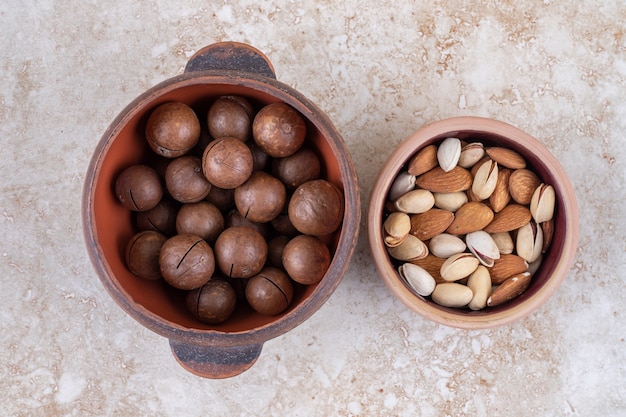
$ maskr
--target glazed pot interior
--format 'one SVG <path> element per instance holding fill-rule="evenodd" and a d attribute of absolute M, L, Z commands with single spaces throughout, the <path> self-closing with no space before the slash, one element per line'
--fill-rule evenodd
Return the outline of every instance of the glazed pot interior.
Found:
<path fill-rule="evenodd" d="M 111 294 L 124 309 L 144 324 L 159 332 L 161 327 L 216 331 L 226 333 L 244 332 L 265 327 L 277 322 L 287 322 L 285 329 L 306 318 L 321 304 L 338 283 L 352 249 L 347 246 L 340 248 L 341 234 L 345 232 L 349 211 L 353 211 L 354 204 L 347 201 L 343 228 L 327 239 L 332 252 L 343 250 L 343 256 L 334 258 L 327 274 L 319 283 L 307 286 L 296 284 L 293 301 L 288 310 L 278 316 L 266 316 L 258 314 L 241 301 L 232 317 L 223 324 L 211 325 L 196 320 L 187 310 L 185 303 L 185 292 L 173 289 L 162 280 L 147 280 L 136 277 L 126 267 L 124 257 L 126 243 L 137 230 L 134 221 L 135 214 L 123 207 L 117 200 L 113 190 L 116 177 L 126 167 L 139 163 L 154 163 L 155 157 L 145 141 L 144 130 L 149 113 L 161 104 L 170 101 L 180 101 L 192 107 L 196 112 L 202 125 L 206 130 L 206 114 L 212 101 L 222 95 L 240 95 L 248 98 L 258 111 L 265 104 L 281 101 L 286 102 L 300 111 L 307 123 L 307 138 L 305 144 L 314 150 L 320 158 L 322 166 L 322 176 L 344 191 L 345 174 L 336 155 L 342 151 L 334 132 L 326 130 L 326 126 L 309 106 L 286 92 L 257 82 L 243 82 L 235 77 L 207 77 L 184 80 L 154 89 L 131 104 L 120 115 L 105 134 L 90 168 L 93 182 L 89 191 L 92 213 L 85 214 L 93 220 L 88 230 L 95 245 L 92 255 L 101 279 Z M 298 309 L 307 310 L 302 317 L 294 318 Z"/>
<path fill-rule="evenodd" d="M 369 210 L 373 213 L 368 219 L 370 241 L 381 277 L 406 306 L 437 322 L 458 327 L 477 328 L 501 325 L 523 317 L 547 300 L 560 284 L 572 260 L 577 238 L 577 210 L 575 197 L 563 170 L 547 149 L 533 138 L 506 124 L 479 118 L 455 118 L 452 124 L 457 125 L 470 124 L 471 128 L 445 130 L 441 125 L 433 127 L 434 135 L 419 131 L 404 141 L 386 163 L 372 192 Z M 443 307 L 411 291 L 394 269 L 400 264 L 388 255 L 382 239 L 382 226 L 386 196 L 394 178 L 406 168 L 413 155 L 427 145 L 440 142 L 449 137 L 456 137 L 467 142 L 481 142 L 486 146 L 503 146 L 516 151 L 526 159 L 527 167 L 536 173 L 543 182 L 554 186 L 556 197 L 553 240 L 528 288 L 521 296 L 501 305 L 476 311 Z M 495 129 L 480 129 L 480 123 L 495 125 Z"/>

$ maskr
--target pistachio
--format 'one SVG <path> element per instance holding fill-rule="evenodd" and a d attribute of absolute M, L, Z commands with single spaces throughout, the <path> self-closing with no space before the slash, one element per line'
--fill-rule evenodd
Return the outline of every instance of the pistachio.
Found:
<path fill-rule="evenodd" d="M 464 307 L 472 300 L 473 294 L 471 289 L 465 285 L 457 283 L 448 282 L 446 283 L 438 284 L 431 295 L 433 301 L 441 306 L 457 308 Z"/>
<path fill-rule="evenodd" d="M 398 272 L 401 278 L 403 278 L 412 290 L 413 289 L 418 295 L 425 296 L 430 296 L 436 285 L 435 278 L 423 268 L 417 265 L 410 263 L 404 263 L 398 267 Z"/>
<path fill-rule="evenodd" d="M 388 247 L 387 249 L 390 256 L 398 260 L 405 261 L 410 261 L 426 257 L 429 252 L 426 244 L 413 235 L 409 234 L 398 246 L 392 247 Z"/>
<path fill-rule="evenodd" d="M 466 285 L 472 290 L 473 296 L 468 305 L 469 308 L 473 310 L 479 310 L 486 307 L 488 297 L 491 295 L 492 287 L 491 279 L 489 271 L 485 266 L 479 265 L 475 271 L 470 276 Z"/>
<path fill-rule="evenodd" d="M 551 244 L 554 232 L 554 218 L 551 219 L 540 224 L 543 234 L 543 244 L 542 253 L 546 253 Z"/>
<path fill-rule="evenodd" d="M 476 164 L 484 155 L 485 153 L 483 144 L 480 142 L 475 142 L 465 145 L 462 149 L 460 155 L 459 160 L 457 164 L 464 168 L 470 168 Z"/>
<path fill-rule="evenodd" d="M 494 260 L 500 258 L 500 252 L 497 245 L 489 233 L 482 231 L 476 231 L 467 234 L 465 239 L 467 247 L 470 251 L 479 261 L 483 265 L 489 267 L 493 266 Z"/>
<path fill-rule="evenodd" d="M 543 259 L 543 255 L 540 255 L 536 260 L 528 265 L 528 272 L 534 275 L 538 270 L 541 264 Z"/>
<path fill-rule="evenodd" d="M 513 240 L 509 232 L 500 232 L 498 233 L 492 233 L 491 236 L 495 242 L 501 254 L 511 254 L 515 247 Z"/>
<path fill-rule="evenodd" d="M 457 192 L 445 193 L 434 193 L 435 205 L 436 207 L 453 212 L 455 212 L 463 205 L 468 202 L 468 198 L 466 193 L 462 191 Z"/>
<path fill-rule="evenodd" d="M 466 248 L 465 242 L 459 237 L 446 233 L 441 233 L 430 240 L 429 244 L 430 252 L 434 255 L 440 258 L 448 258 L 453 255 L 464 252 Z"/>
<path fill-rule="evenodd" d="M 394 212 L 388 216 L 383 225 L 385 234 L 384 239 L 386 246 L 398 246 L 406 237 L 410 233 L 411 223 L 410 218 L 408 214 L 400 212 Z"/>
<path fill-rule="evenodd" d="M 400 196 L 395 202 L 395 206 L 399 211 L 412 214 L 423 213 L 431 209 L 434 205 L 434 196 L 430 191 L 422 189 L 414 189 Z"/>
<path fill-rule="evenodd" d="M 415 188 L 416 178 L 415 176 L 408 173 L 407 171 L 402 171 L 404 172 L 400 172 L 390 187 L 389 196 L 389 200 L 394 201 L 401 196 Z"/>
<path fill-rule="evenodd" d="M 446 259 L 442 265 L 440 271 L 442 278 L 446 281 L 457 281 L 470 275 L 479 266 L 479 261 L 475 256 L 470 253 L 464 253 L 466 252 L 453 255 Z"/>
<path fill-rule="evenodd" d="M 529 263 L 531 263 L 538 259 L 542 252 L 543 244 L 543 234 L 542 230 L 535 222 L 531 221 L 517 230 L 516 249 L 517 254 Z"/>
<path fill-rule="evenodd" d="M 477 171 L 473 181 L 471 190 L 478 200 L 483 200 L 489 198 L 495 189 L 498 179 L 498 164 L 492 160 L 488 160 L 481 165 Z"/>
<path fill-rule="evenodd" d="M 461 144 L 459 139 L 455 138 L 446 138 L 439 146 L 437 152 L 437 158 L 439 165 L 445 172 L 449 172 L 451 170 L 456 166 L 460 156 L 461 152 Z"/>
<path fill-rule="evenodd" d="M 554 213 L 556 197 L 554 187 L 541 183 L 534 192 L 530 204 L 530 210 L 533 217 L 537 223 L 540 223 L 548 221 L 552 219 Z"/>

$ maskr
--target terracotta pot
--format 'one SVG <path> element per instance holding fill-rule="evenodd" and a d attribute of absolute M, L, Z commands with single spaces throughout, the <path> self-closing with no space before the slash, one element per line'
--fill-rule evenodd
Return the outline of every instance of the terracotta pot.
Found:
<path fill-rule="evenodd" d="M 494 120 L 475 117 L 460 117 L 438 121 L 423 127 L 404 140 L 391 154 L 381 169 L 371 192 L 367 217 L 368 237 L 377 270 L 381 278 L 396 297 L 400 299 L 407 307 L 421 315 L 440 324 L 467 329 L 489 328 L 510 323 L 526 316 L 538 308 L 552 296 L 567 275 L 575 255 L 578 238 L 578 210 L 575 193 L 565 172 L 554 156 L 537 140 L 509 124 Z M 550 249 L 544 256 L 540 269 L 534 275 L 530 287 L 519 297 L 498 307 L 489 307 L 479 311 L 441 307 L 428 298 L 417 295 L 410 290 L 399 276 L 387 252 L 382 235 L 382 222 L 386 198 L 392 182 L 418 150 L 430 144 L 440 141 L 448 137 L 455 137 L 472 141 L 480 141 L 487 145 L 499 145 L 513 149 L 525 157 L 528 165 L 546 183 L 553 185 L 556 192 L 555 232 Z"/>
<path fill-rule="evenodd" d="M 347 269 L 356 244 L 360 217 L 360 199 L 356 173 L 345 143 L 327 116 L 307 98 L 285 84 L 276 81 L 273 67 L 267 58 L 255 48 L 239 43 L 218 43 L 200 50 L 189 60 L 184 73 L 155 86 L 132 101 L 117 117 L 105 132 L 94 152 L 85 180 L 82 211 L 84 235 L 91 260 L 101 281 L 114 300 L 132 317 L 151 330 L 169 339 L 174 358 L 186 369 L 200 376 L 211 378 L 231 377 L 247 370 L 258 358 L 264 342 L 285 333 L 305 321 L 326 302 L 336 288 Z M 307 142 L 321 157 L 325 177 L 343 190 L 345 197 L 345 212 L 342 227 L 331 239 L 334 255 L 330 268 L 321 282 L 298 289 L 290 308 L 279 316 L 263 316 L 245 308 L 239 310 L 223 325 L 209 325 L 194 319 L 186 310 L 184 296 L 168 287 L 161 281 L 143 280 L 131 274 L 125 266 L 124 253 L 126 243 L 135 231 L 131 214 L 117 202 L 113 189 L 115 178 L 124 167 L 147 160 L 150 152 L 143 135 L 147 117 L 154 108 L 167 101 L 181 101 L 197 109 L 206 110 L 212 99 L 228 94 L 246 96 L 258 106 L 282 101 L 295 108 L 304 116 L 308 130 Z"/>

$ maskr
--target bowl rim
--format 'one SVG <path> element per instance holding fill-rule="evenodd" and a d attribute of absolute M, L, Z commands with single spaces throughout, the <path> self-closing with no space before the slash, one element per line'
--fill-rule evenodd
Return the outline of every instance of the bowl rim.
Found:
<path fill-rule="evenodd" d="M 352 158 L 342 137 L 329 118 L 321 109 L 305 96 L 288 85 L 269 77 L 239 70 L 209 70 L 188 72 L 170 78 L 148 89 L 135 98 L 116 116 L 97 143 L 88 166 L 83 186 L 81 215 L 84 239 L 89 256 L 98 276 L 108 293 L 124 311 L 147 328 L 171 340 L 184 340 L 189 343 L 208 346 L 253 345 L 261 343 L 287 332 L 308 319 L 328 300 L 339 284 L 348 269 L 357 244 L 361 214 L 360 194 L 356 171 Z M 336 250 L 327 274 L 309 297 L 275 321 L 249 330 L 228 332 L 214 329 L 198 329 L 180 325 L 165 319 L 136 302 L 116 279 L 106 260 L 98 239 L 93 205 L 95 185 L 99 170 L 113 141 L 128 122 L 161 96 L 181 88 L 206 84 L 236 86 L 271 96 L 294 107 L 314 126 L 327 141 L 338 163 L 345 201 L 345 210 Z"/>
<path fill-rule="evenodd" d="M 425 125 L 415 131 L 402 141 L 391 153 L 379 172 L 370 193 L 367 216 L 367 230 L 369 245 L 379 277 L 393 294 L 398 298 L 411 310 L 434 322 L 448 326 L 466 329 L 483 329 L 506 325 L 525 317 L 545 303 L 554 293 L 566 277 L 575 257 L 579 230 L 577 201 L 573 188 L 565 171 L 558 161 L 545 146 L 532 136 L 509 124 L 495 119 L 473 116 L 461 116 L 439 120 Z M 552 274 L 533 296 L 523 301 L 514 308 L 504 309 L 479 315 L 464 314 L 462 310 L 454 311 L 441 309 L 432 302 L 416 296 L 402 283 L 400 277 L 389 261 L 383 242 L 381 219 L 384 211 L 385 198 L 393 180 L 402 168 L 404 162 L 420 148 L 427 144 L 441 139 L 447 136 L 455 136 L 460 132 L 495 135 L 503 137 L 534 153 L 541 161 L 550 166 L 551 171 L 560 182 L 559 186 L 567 196 L 563 209 L 566 224 L 563 250 Z"/>

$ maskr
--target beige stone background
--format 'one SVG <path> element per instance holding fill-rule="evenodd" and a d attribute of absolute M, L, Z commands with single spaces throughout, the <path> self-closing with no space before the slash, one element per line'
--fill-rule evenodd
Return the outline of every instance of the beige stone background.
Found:
<path fill-rule="evenodd" d="M 626 412 L 625 168 L 626 150 L 626 6 L 622 1 L 589 0 L 341 1 L 130 1 L 4 0 L 0 6 L 0 191 L 0 415 L 17 416 L 623 416 Z M 302 92 L 326 112 L 342 134 L 354 159 L 365 203 L 378 170 L 397 143 L 425 123 L 452 116 L 475 115 L 504 120 L 535 136 L 555 154 L 570 176 L 579 198 L 581 225 L 577 257 L 571 272 L 554 297 L 534 314 L 510 326 L 484 331 L 463 331 L 436 325 L 407 310 L 379 280 L 372 264 L 363 225 L 352 265 L 334 295 L 312 318 L 289 333 L 267 342 L 257 363 L 245 374 L 226 380 L 205 380 L 187 373 L 172 358 L 167 340 L 140 326 L 117 306 L 101 285 L 86 254 L 80 219 L 82 185 L 92 152 L 108 124 L 134 97 L 155 84 L 182 72 L 189 57 L 202 46 L 221 40 L 245 41 L 263 51 L 275 66 L 277 78 Z"/>

